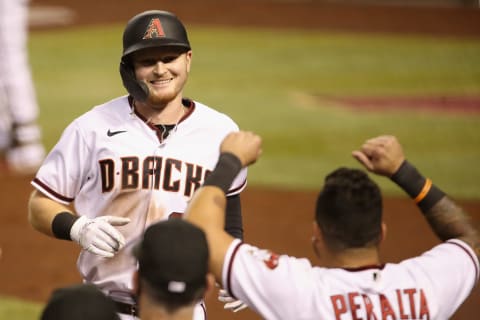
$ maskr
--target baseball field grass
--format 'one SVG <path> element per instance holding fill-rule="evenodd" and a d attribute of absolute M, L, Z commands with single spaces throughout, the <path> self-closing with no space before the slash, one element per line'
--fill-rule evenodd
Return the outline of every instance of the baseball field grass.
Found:
<path fill-rule="evenodd" d="M 189 37 L 193 48 L 193 65 L 185 95 L 227 113 L 244 129 L 258 132 L 265 139 L 262 159 L 250 169 L 249 181 L 251 185 L 298 189 L 317 189 L 321 183 L 320 177 L 340 165 L 358 166 L 349 153 L 361 145 L 366 138 L 381 134 L 395 134 L 404 144 L 407 155 L 425 173 L 456 197 L 480 200 L 480 169 L 480 113 L 466 113 L 462 111 L 437 112 L 405 103 L 392 110 L 367 110 L 344 105 L 329 98 L 381 97 L 393 100 L 404 97 L 472 97 L 480 99 L 480 39 L 437 38 L 425 36 L 372 35 L 293 30 L 207 28 L 192 26 Z M 41 108 L 40 123 L 43 129 L 45 146 L 50 150 L 67 124 L 93 106 L 125 93 L 118 72 L 122 26 L 108 26 L 33 32 L 30 37 L 30 58 Z M 37 320 L 41 305 L 0 298 L 0 319 Z M 396 188 L 380 179 L 386 194 L 400 194 Z"/>
<path fill-rule="evenodd" d="M 366 138 L 381 134 L 395 134 L 404 143 L 407 155 L 424 171 L 455 196 L 466 198 L 480 198 L 480 170 L 476 170 L 480 155 L 480 40 L 407 36 L 324 33 L 316 31 L 253 29 L 218 29 L 192 26 L 190 34 L 193 51 L 193 66 L 185 94 L 232 116 L 242 128 L 260 133 L 264 139 L 264 153 L 262 158 L 251 170 L 249 184 L 300 189 L 317 188 L 321 176 L 339 165 L 357 166 L 349 152 L 360 146 Z M 117 70 L 120 53 L 122 26 L 105 26 L 100 29 L 86 28 L 32 34 L 30 47 L 32 64 L 42 110 L 40 121 L 44 129 L 46 147 L 51 148 L 69 121 L 93 106 L 125 93 Z M 439 112 L 424 109 L 414 98 L 441 100 L 451 97 L 469 97 L 476 100 L 477 113 L 464 113 L 460 104 L 455 111 Z M 384 111 L 348 107 L 332 102 L 332 98 L 380 98 L 392 101 L 403 99 L 395 108 Z M 393 185 L 380 179 L 386 193 L 395 195 L 399 192 Z"/>
<path fill-rule="evenodd" d="M 42 309 L 43 305 L 39 303 L 28 302 L 18 299 L 0 296 L 0 319 L 5 320 L 9 320 L 13 319 L 18 320 L 35 320 L 39 319 L 39 315 Z"/>

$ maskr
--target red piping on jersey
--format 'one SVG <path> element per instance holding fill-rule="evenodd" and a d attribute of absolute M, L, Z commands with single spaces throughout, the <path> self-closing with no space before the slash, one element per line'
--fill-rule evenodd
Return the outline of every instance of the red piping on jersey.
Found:
<path fill-rule="evenodd" d="M 205 320 L 207 320 L 207 315 L 206 308 L 204 303 L 199 304 L 201 305 L 203 311 L 204 317 Z"/>
<path fill-rule="evenodd" d="M 192 114 L 195 108 L 195 104 L 193 100 L 184 98 L 182 100 L 182 105 L 187 108 L 188 108 L 188 110 L 178 122 L 178 124 L 182 122 Z M 135 106 L 133 102 L 133 98 L 129 95 L 128 100 L 128 101 L 131 107 L 132 107 L 135 114 L 150 127 L 154 130 L 158 130 L 155 126 L 154 124 L 148 122 L 148 121 L 143 115 L 139 113 Z"/>
<path fill-rule="evenodd" d="M 479 278 L 479 270 L 476 262 L 476 258 L 472 256 L 472 254 L 465 248 L 460 244 L 455 242 L 452 242 L 448 241 L 446 243 L 458 246 L 459 247 L 468 254 L 468 255 L 471 259 L 474 265 L 475 269 L 475 282 L 478 282 Z M 473 291 L 473 286 L 472 289 Z"/>
<path fill-rule="evenodd" d="M 242 184 L 238 187 L 234 189 L 230 190 L 229 191 L 227 195 L 228 196 L 229 196 L 241 189 L 245 186 L 247 180 L 245 179 Z"/>
<path fill-rule="evenodd" d="M 163 130 L 159 129 L 158 125 L 155 124 L 150 122 L 140 113 L 139 112 L 136 107 L 133 98 L 130 96 L 128 96 L 128 100 L 129 104 L 138 118 L 139 118 L 151 129 L 155 132 L 161 144 L 164 140 L 163 134 L 164 134 Z M 175 126 L 176 126 L 182 122 L 192 114 L 195 108 L 195 104 L 192 100 L 184 98 L 183 98 L 181 102 L 184 107 L 188 108 L 188 110 L 179 120 Z"/>
<path fill-rule="evenodd" d="M 231 284 L 231 275 L 233 266 L 233 262 L 238 250 L 243 243 L 241 242 L 239 242 L 239 243 L 233 251 L 229 262 L 227 274 L 227 286 L 226 288 L 230 296 L 237 299 L 233 293 L 232 291 Z"/>
<path fill-rule="evenodd" d="M 33 182 L 38 185 L 40 186 L 47 191 L 52 195 L 61 200 L 65 202 L 70 202 L 74 201 L 74 198 L 72 198 L 66 197 L 56 192 L 49 187 L 37 178 L 34 178 Z"/>
<path fill-rule="evenodd" d="M 361 271 L 372 269 L 378 269 L 383 270 L 383 269 L 385 266 L 385 264 L 382 264 L 378 265 L 367 265 L 359 267 L 349 268 L 341 268 L 344 269 L 346 271 L 352 272 L 356 272 Z"/>
<path fill-rule="evenodd" d="M 179 121 L 179 123 L 180 123 L 190 116 L 191 112 L 192 114 L 195 108 L 195 104 L 194 101 L 190 99 L 185 98 L 183 99 L 182 100 L 182 105 L 188 108 L 188 110 L 184 115 Z"/>

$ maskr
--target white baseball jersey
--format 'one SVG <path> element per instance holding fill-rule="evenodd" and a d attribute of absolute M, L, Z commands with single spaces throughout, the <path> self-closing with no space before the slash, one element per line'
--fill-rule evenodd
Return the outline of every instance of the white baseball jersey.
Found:
<path fill-rule="evenodd" d="M 125 248 L 108 260 L 85 251 L 81 252 L 77 264 L 79 271 L 84 279 L 95 284 L 108 294 L 120 301 L 131 302 L 127 293 L 132 289 L 132 275 L 137 265 L 130 251 L 135 241 L 152 222 L 168 218 L 172 214 L 183 213 L 195 189 L 201 186 L 205 178 L 214 168 L 218 160 L 220 143 L 229 132 L 238 131 L 238 126 L 227 116 L 200 103 L 187 100 L 189 110 L 161 144 L 157 129 L 148 123 L 132 109 L 127 96 L 123 96 L 96 107 L 73 121 L 64 131 L 59 141 L 46 158 L 32 183 L 34 187 L 52 199 L 64 204 L 73 202 L 77 213 L 92 218 L 105 215 L 111 215 L 131 218 L 131 223 L 117 228 L 124 236 L 127 242 Z M 246 185 L 246 170 L 242 170 L 232 184 L 229 195 L 239 194 Z"/>
<path fill-rule="evenodd" d="M 356 269 L 326 268 L 315 267 L 307 260 L 272 253 L 235 240 L 230 246 L 225 259 L 222 276 L 224 285 L 231 295 L 245 302 L 265 319 L 293 319 L 297 320 L 316 319 L 354 320 L 409 319 L 448 319 L 469 295 L 479 277 L 479 262 L 471 248 L 465 243 L 459 240 L 451 240 L 439 245 L 419 256 L 405 260 L 397 264 L 387 264 L 380 266 L 367 266 Z"/>

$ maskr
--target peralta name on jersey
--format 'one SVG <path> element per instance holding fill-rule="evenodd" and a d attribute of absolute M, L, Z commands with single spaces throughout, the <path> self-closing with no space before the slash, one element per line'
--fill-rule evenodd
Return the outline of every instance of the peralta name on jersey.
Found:
<path fill-rule="evenodd" d="M 121 175 L 118 180 L 121 189 L 151 189 L 158 190 L 161 188 L 166 191 L 173 192 L 182 192 L 184 196 L 191 197 L 194 191 L 200 187 L 205 179 L 211 171 L 195 164 L 187 163 L 177 159 L 166 158 L 155 156 L 148 156 L 143 161 L 136 157 L 123 157 L 121 160 L 121 166 L 120 171 L 116 171 L 114 159 L 104 159 L 99 161 L 102 180 L 102 192 L 109 192 L 113 190 L 115 186 L 115 176 Z"/>
<path fill-rule="evenodd" d="M 350 292 L 346 294 L 332 295 L 330 298 L 334 311 L 336 320 L 352 319 L 359 320 L 379 320 L 420 319 L 431 320 L 427 300 L 423 290 L 414 288 L 400 289 L 395 290 L 394 298 L 388 298 L 384 294 L 372 295 L 368 295 L 357 292 Z"/>

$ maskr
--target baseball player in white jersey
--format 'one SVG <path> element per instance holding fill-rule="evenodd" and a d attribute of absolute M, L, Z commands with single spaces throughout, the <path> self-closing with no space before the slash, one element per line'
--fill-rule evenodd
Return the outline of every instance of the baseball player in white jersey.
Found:
<path fill-rule="evenodd" d="M 96 107 L 76 119 L 66 128 L 57 144 L 47 156 L 32 183 L 35 188 L 29 203 L 29 219 L 34 228 L 50 236 L 78 242 L 82 248 L 77 264 L 84 281 L 98 286 L 116 302 L 122 319 L 130 319 L 138 315 L 136 299 L 132 291 L 132 276 L 137 268 L 137 262 L 131 254 L 132 245 L 152 222 L 181 216 L 194 191 L 200 187 L 218 160 L 220 143 L 227 134 L 238 130 L 238 126 L 227 116 L 199 102 L 184 98 L 181 94 L 189 73 L 192 53 L 185 28 L 176 15 L 163 11 L 147 11 L 133 17 L 128 23 L 123 35 L 123 53 L 119 70 L 129 95 L 114 99 Z M 230 215 L 224 229 L 235 238 L 242 238 L 241 211 L 239 194 L 246 186 L 246 170 L 242 170 L 230 184 L 228 194 Z M 205 308 L 203 303 L 197 306 L 195 319 L 205 319 Z M 73 203 L 74 211 L 68 206 Z"/>
<path fill-rule="evenodd" d="M 382 201 L 379 188 L 363 170 L 339 168 L 328 175 L 317 201 L 312 243 L 315 252 L 319 258 L 319 266 L 314 266 L 306 259 L 275 254 L 232 238 L 221 229 L 224 220 L 225 198 L 229 183 L 241 168 L 254 162 L 261 152 L 261 139 L 253 133 L 237 132 L 229 135 L 223 143 L 221 157 L 216 168 L 191 200 L 185 216 L 187 220 L 203 228 L 209 240 L 211 270 L 232 296 L 240 299 L 266 319 L 441 319 L 448 319 L 466 299 L 478 281 L 479 271 L 480 240 L 478 234 L 465 213 L 429 179 L 422 176 L 412 164 L 405 160 L 401 146 L 394 136 L 380 136 L 366 141 L 360 150 L 353 151 L 353 156 L 372 172 L 389 177 L 413 198 L 442 243 L 419 256 L 396 263 L 383 263 L 379 256 L 379 246 L 385 234 L 385 225 L 382 221 Z"/>
<path fill-rule="evenodd" d="M 44 159 L 45 151 L 41 141 L 41 130 L 37 123 L 39 109 L 28 59 L 27 39 L 28 35 L 28 0 L 0 0 L 0 152 L 5 159 L 9 170 L 17 174 L 31 174 L 36 171 Z"/>

